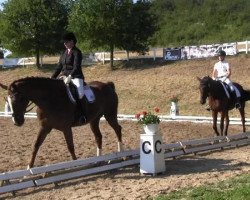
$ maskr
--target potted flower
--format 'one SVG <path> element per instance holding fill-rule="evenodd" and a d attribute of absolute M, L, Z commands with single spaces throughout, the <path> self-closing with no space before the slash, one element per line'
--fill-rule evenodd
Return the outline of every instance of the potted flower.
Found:
<path fill-rule="evenodd" d="M 170 98 L 170 102 L 178 103 L 179 99 L 178 96 L 174 95 Z"/>
<path fill-rule="evenodd" d="M 156 134 L 154 133 L 158 132 L 160 120 L 159 116 L 157 114 L 153 114 L 152 112 L 143 111 L 142 113 L 137 113 L 136 116 L 135 116 L 138 121 L 139 124 L 142 124 L 144 129 L 145 133 L 152 134 Z M 155 108 L 154 111 L 155 113 L 159 113 L 159 108 Z"/>

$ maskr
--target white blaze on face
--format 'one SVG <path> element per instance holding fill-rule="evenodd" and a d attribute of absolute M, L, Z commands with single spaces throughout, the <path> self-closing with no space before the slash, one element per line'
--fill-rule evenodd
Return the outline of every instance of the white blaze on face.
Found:
<path fill-rule="evenodd" d="M 11 112 L 12 115 L 13 113 L 13 108 L 10 96 L 7 97 L 8 102 Z M 15 123 L 14 117 L 12 117 L 12 121 Z"/>
<path fill-rule="evenodd" d="M 7 98 L 10 109 L 11 113 L 13 113 L 13 108 L 10 96 L 7 97 Z"/>

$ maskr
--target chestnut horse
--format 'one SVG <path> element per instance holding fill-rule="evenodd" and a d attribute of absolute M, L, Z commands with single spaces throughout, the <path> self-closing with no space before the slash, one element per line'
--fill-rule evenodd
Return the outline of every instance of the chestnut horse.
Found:
<path fill-rule="evenodd" d="M 22 126 L 25 120 L 24 115 L 29 101 L 33 102 L 37 107 L 37 116 L 40 123 L 40 129 L 36 141 L 34 145 L 31 159 L 28 167 L 30 168 L 34 166 L 35 159 L 40 146 L 41 146 L 47 136 L 53 128 L 63 132 L 67 145 L 69 151 L 73 160 L 77 159 L 75 153 L 72 132 L 72 127 L 82 125 L 76 119 L 76 115 L 79 115 L 79 110 L 77 105 L 71 102 L 67 92 L 66 86 L 62 80 L 39 77 L 29 77 L 17 80 L 10 84 L 8 88 L 8 101 L 12 111 L 13 112 L 12 117 L 15 125 Z M 106 83 L 96 81 L 88 83 L 92 89 L 95 96 L 95 101 L 92 103 L 88 103 L 84 97 L 84 101 L 86 105 L 86 115 L 87 121 L 85 124 L 90 123 L 91 130 L 94 134 L 97 145 L 97 155 L 101 155 L 102 143 L 102 135 L 99 128 L 99 122 L 101 117 L 104 116 L 117 135 L 118 141 L 118 150 L 122 150 L 122 140 L 121 127 L 118 123 L 117 119 L 118 97 L 115 91 L 114 83 L 110 82 Z"/>
<path fill-rule="evenodd" d="M 200 83 L 199 85 L 200 95 L 200 102 L 201 104 L 205 104 L 207 97 L 208 99 L 208 103 L 212 111 L 213 123 L 213 129 L 216 135 L 219 136 L 219 133 L 217 129 L 217 118 L 219 112 L 221 114 L 220 125 L 220 129 L 221 135 L 227 135 L 229 123 L 229 110 L 231 110 L 236 107 L 235 106 L 235 99 L 233 98 L 228 98 L 228 97 L 221 82 L 219 81 L 213 80 L 210 76 L 206 76 L 201 79 L 197 77 Z M 241 103 L 241 107 L 239 110 L 241 117 L 242 124 L 243 128 L 243 132 L 245 132 L 246 131 L 245 126 L 245 101 L 246 101 L 250 100 L 250 91 L 248 90 L 244 90 L 241 85 L 237 84 L 239 83 L 235 83 L 233 84 L 237 87 L 241 94 L 241 98 L 240 103 Z M 226 118 L 225 128 L 224 130 L 224 121 Z"/>

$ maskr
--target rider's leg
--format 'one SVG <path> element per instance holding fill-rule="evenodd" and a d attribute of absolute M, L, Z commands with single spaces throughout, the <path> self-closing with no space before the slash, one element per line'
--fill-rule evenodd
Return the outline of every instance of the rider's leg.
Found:
<path fill-rule="evenodd" d="M 87 121 L 86 116 L 86 106 L 83 98 L 84 96 L 84 89 L 83 85 L 84 83 L 83 79 L 75 78 L 73 79 L 72 80 L 72 81 L 77 88 L 79 97 L 79 103 L 81 108 L 81 112 L 82 114 L 80 120 L 83 124 L 84 123 Z"/>
<path fill-rule="evenodd" d="M 239 109 L 241 108 L 241 104 L 240 99 L 241 101 L 241 95 L 237 87 L 233 85 L 236 95 L 236 102 L 235 106 L 238 110 Z"/>
<path fill-rule="evenodd" d="M 234 95 L 235 96 L 235 100 L 236 104 L 235 102 L 235 106 L 237 109 L 241 108 L 241 105 L 240 100 L 241 96 L 239 91 L 237 87 L 234 86 L 232 82 L 228 79 L 226 80 L 228 81 L 224 81 L 229 85 L 230 89 Z"/>

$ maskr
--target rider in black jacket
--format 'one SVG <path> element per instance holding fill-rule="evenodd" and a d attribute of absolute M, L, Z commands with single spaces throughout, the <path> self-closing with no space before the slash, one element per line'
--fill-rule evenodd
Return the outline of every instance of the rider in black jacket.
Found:
<path fill-rule="evenodd" d="M 86 121 L 85 110 L 85 106 L 83 103 L 82 99 L 84 95 L 84 76 L 82 72 L 81 66 L 82 58 L 82 53 L 76 46 L 77 40 L 74 34 L 74 33 L 71 32 L 67 33 L 63 36 L 64 45 L 66 49 L 64 53 L 60 56 L 60 59 L 57 67 L 51 78 L 58 78 L 58 76 L 67 76 L 64 80 L 65 84 L 68 84 L 71 80 L 73 83 L 77 88 L 80 101 L 79 102 L 82 108 L 83 115 L 80 120 L 83 123 L 87 122 Z"/>

